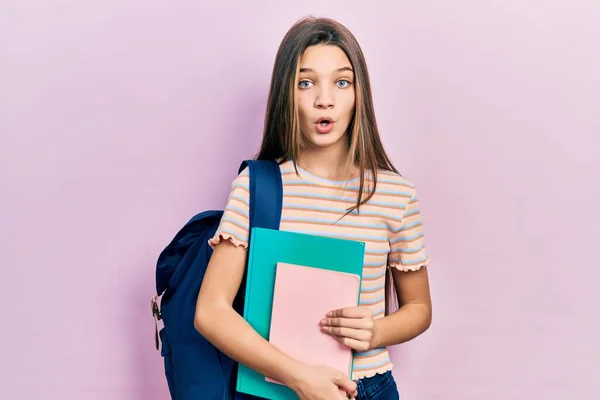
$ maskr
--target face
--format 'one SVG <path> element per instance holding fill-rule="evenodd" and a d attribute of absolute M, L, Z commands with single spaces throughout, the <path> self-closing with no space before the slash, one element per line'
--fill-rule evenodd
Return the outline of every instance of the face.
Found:
<path fill-rule="evenodd" d="M 326 147 L 337 145 L 343 145 L 347 143 L 346 131 L 354 114 L 355 104 L 354 75 L 350 61 L 342 49 L 336 46 L 330 45 L 315 45 L 307 48 L 300 60 L 299 71 L 295 96 L 300 120 L 300 128 L 303 136 L 311 146 Z"/>

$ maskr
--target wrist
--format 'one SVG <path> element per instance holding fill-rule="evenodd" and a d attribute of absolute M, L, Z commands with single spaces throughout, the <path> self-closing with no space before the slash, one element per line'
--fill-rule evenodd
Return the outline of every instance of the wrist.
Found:
<path fill-rule="evenodd" d="M 281 370 L 281 381 L 284 385 L 297 392 L 298 388 L 302 383 L 303 370 L 305 369 L 306 365 L 294 359 L 289 358 Z"/>
<path fill-rule="evenodd" d="M 386 317 L 375 320 L 373 326 L 372 337 L 369 350 L 376 349 L 382 347 L 381 328 L 381 324 L 382 320 Z"/>

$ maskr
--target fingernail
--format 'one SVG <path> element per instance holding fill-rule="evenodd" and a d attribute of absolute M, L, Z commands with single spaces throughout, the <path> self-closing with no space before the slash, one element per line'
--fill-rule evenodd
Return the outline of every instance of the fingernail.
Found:
<path fill-rule="evenodd" d="M 325 319 L 324 319 L 320 321 L 320 324 L 323 325 L 327 324 L 327 320 Z"/>
<path fill-rule="evenodd" d="M 333 314 L 333 312 L 328 312 L 327 315 L 329 317 L 331 317 Z"/>

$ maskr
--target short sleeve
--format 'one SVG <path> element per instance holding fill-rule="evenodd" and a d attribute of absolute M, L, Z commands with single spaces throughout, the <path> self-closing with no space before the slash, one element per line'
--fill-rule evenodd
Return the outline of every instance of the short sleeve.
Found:
<path fill-rule="evenodd" d="M 388 266 L 404 271 L 415 271 L 430 263 L 430 259 L 425 246 L 425 242 L 423 224 L 419 202 L 416 192 L 413 188 L 412 195 L 405 206 L 400 226 L 395 229 L 392 233 L 390 239 L 390 252 L 388 258 Z"/>
<path fill-rule="evenodd" d="M 232 184 L 230 194 L 222 218 L 215 234 L 208 242 L 213 248 L 223 240 L 230 240 L 234 245 L 248 248 L 249 232 L 249 172 L 247 168 L 236 177 Z"/>

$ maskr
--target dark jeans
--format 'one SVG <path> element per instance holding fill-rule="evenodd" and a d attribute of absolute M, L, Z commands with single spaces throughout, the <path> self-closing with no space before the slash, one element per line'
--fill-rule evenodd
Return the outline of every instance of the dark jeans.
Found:
<path fill-rule="evenodd" d="M 377 374 L 371 377 L 361 379 L 357 381 L 357 389 L 358 395 L 355 400 L 398 400 L 400 399 L 396 383 L 390 371 L 383 374 Z M 259 397 L 238 393 L 236 395 L 236 400 L 259 400 Z"/>
<path fill-rule="evenodd" d="M 391 370 L 383 374 L 377 374 L 371 377 L 360 379 L 357 383 L 357 389 L 358 395 L 355 400 L 398 400 L 400 399 L 396 383 L 392 375 Z"/>

